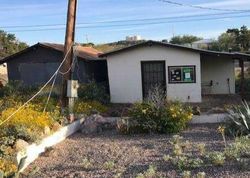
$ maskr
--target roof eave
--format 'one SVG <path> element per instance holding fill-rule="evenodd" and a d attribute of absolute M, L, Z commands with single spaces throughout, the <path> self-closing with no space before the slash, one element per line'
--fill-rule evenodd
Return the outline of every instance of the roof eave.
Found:
<path fill-rule="evenodd" d="M 250 55 L 241 53 L 237 53 L 221 52 L 207 50 L 192 48 L 179 45 L 172 44 L 160 42 L 150 40 L 145 42 L 144 42 L 127 47 L 120 49 L 111 51 L 103 54 L 98 57 L 105 57 L 116 54 L 118 53 L 127 51 L 131 49 L 146 45 L 150 45 L 150 46 L 154 44 L 168 47 L 173 48 L 181 49 L 182 50 L 186 50 L 202 54 L 211 55 L 221 56 L 225 56 L 233 58 L 239 57 L 242 58 L 247 58 L 247 60 L 250 60 Z"/>

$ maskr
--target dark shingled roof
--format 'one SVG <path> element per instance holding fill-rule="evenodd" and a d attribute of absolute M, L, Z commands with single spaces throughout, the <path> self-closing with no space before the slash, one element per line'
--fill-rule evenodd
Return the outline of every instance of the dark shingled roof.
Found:
<path fill-rule="evenodd" d="M 120 49 L 111 51 L 100 55 L 100 57 L 105 57 L 116 54 L 128 51 L 135 48 L 145 46 L 151 46 L 156 45 L 166 47 L 173 48 L 195 52 L 202 54 L 212 55 L 221 56 L 227 56 L 236 59 L 240 58 L 246 60 L 250 60 L 250 54 L 235 52 L 220 52 L 208 50 L 205 50 L 196 48 L 192 48 L 180 45 L 173 44 L 162 42 L 154 41 L 150 40 L 148 41 L 147 41 L 140 43 L 127 47 Z"/>
<path fill-rule="evenodd" d="M 15 58 L 15 57 L 31 50 L 35 48 L 33 47 L 40 47 L 47 48 L 58 51 L 63 53 L 64 51 L 64 45 L 60 44 L 52 43 L 38 43 L 25 49 L 19 52 L 7 57 L 0 60 L 0 64 L 7 62 L 9 62 L 7 61 Z M 89 60 L 100 60 L 99 55 L 100 55 L 103 53 L 91 47 L 86 47 L 78 45 L 77 48 L 77 56 L 82 59 Z"/>

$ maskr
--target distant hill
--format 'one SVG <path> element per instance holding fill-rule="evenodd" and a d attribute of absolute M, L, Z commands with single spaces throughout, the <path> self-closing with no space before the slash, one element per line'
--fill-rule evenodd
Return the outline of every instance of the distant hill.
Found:
<path fill-rule="evenodd" d="M 82 44 L 84 46 L 90 46 L 100 51 L 104 52 L 108 52 L 114 50 L 120 49 L 126 47 L 140 43 L 145 41 L 146 40 L 141 40 L 139 41 L 121 41 L 109 43 L 103 44 L 96 44 L 96 45 L 92 43 Z"/>

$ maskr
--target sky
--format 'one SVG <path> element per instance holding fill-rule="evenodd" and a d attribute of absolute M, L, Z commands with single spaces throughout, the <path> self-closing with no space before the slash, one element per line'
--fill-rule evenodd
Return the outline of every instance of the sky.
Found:
<path fill-rule="evenodd" d="M 244 13 L 237 10 L 250 10 L 250 0 L 171 0 L 175 2 L 195 5 L 207 8 L 222 9 L 222 10 L 201 9 L 185 6 L 181 6 L 164 2 L 164 0 L 78 0 L 76 38 L 76 42 L 82 43 L 91 42 L 100 44 L 103 43 L 112 42 L 125 39 L 129 35 L 139 35 L 148 40 L 156 40 L 169 39 L 175 35 L 182 35 L 186 34 L 195 35 L 205 38 L 212 38 L 216 39 L 218 35 L 230 28 L 238 28 L 244 25 L 250 27 L 250 11 Z M 67 6 L 68 0 L 0 0 L 0 29 L 4 30 L 10 33 L 14 33 L 18 39 L 31 45 L 40 42 L 64 43 Z M 212 15 L 207 16 L 207 14 L 222 14 L 220 15 Z M 18 27 L 20 26 L 28 26 L 26 27 Z"/>

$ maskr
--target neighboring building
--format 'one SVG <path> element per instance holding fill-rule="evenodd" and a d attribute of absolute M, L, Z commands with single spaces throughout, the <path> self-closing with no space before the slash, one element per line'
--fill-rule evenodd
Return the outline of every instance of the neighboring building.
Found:
<path fill-rule="evenodd" d="M 126 37 L 126 41 L 131 42 L 135 41 L 139 41 L 143 40 L 141 36 L 137 35 L 133 36 L 128 36 Z"/>
<path fill-rule="evenodd" d="M 26 49 L 15 54 L 0 60 L 0 64 L 7 63 L 8 77 L 9 81 L 22 81 L 26 85 L 37 85 L 45 83 L 54 73 L 63 59 L 64 45 L 59 44 L 45 43 L 38 43 Z M 95 80 L 97 82 L 104 82 L 108 81 L 106 60 L 102 60 L 97 56 L 102 53 L 90 47 L 77 46 L 77 61 L 75 66 L 74 75 L 74 79 L 78 79 L 82 83 L 86 83 L 91 80 Z M 61 82 L 62 78 L 61 74 L 57 77 L 57 82 Z"/>
<path fill-rule="evenodd" d="M 203 49 L 207 49 L 207 50 L 211 49 L 211 45 L 216 41 L 212 39 L 201 39 L 203 40 L 196 41 L 192 43 L 190 47 L 195 48 Z"/>
<path fill-rule="evenodd" d="M 107 62 L 111 100 L 114 103 L 131 103 L 141 101 L 146 98 L 150 89 L 157 85 L 161 85 L 166 90 L 168 99 L 176 99 L 185 102 L 202 102 L 202 95 L 213 94 L 235 94 L 235 84 L 234 61 L 237 60 L 250 60 L 250 55 L 238 53 L 215 52 L 206 50 L 197 49 L 155 41 L 147 41 L 142 43 L 100 55 L 107 58 Z"/>

